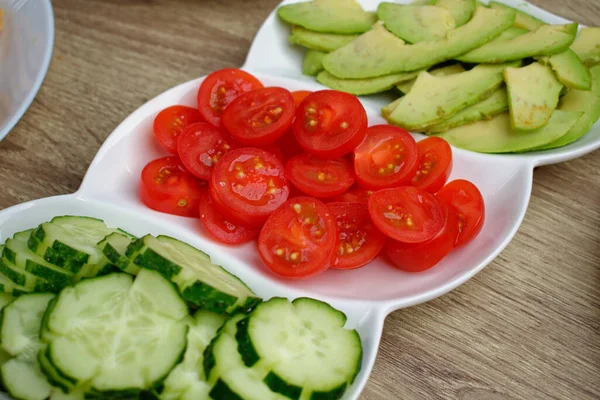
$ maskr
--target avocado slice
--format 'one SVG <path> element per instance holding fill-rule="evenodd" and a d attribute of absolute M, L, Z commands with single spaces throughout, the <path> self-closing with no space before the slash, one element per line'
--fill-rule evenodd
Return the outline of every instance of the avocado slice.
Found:
<path fill-rule="evenodd" d="M 460 73 L 465 72 L 464 67 L 460 64 L 454 64 L 438 68 L 435 68 L 429 71 L 430 74 L 434 76 L 446 76 Z M 417 79 L 412 79 L 401 83 L 396 86 L 397 89 L 404 94 L 406 94 L 410 91 L 416 80 Z"/>
<path fill-rule="evenodd" d="M 322 59 L 327 53 L 315 50 L 308 50 L 305 55 L 302 71 L 304 75 L 312 76 L 316 76 L 323 70 Z"/>
<path fill-rule="evenodd" d="M 425 130 L 429 133 L 434 133 L 443 132 L 455 127 L 486 119 L 490 119 L 494 116 L 508 110 L 508 99 L 506 89 L 505 87 L 501 87 L 494 92 L 491 96 L 484 100 L 462 110 L 450 118 L 438 124 L 432 125 Z"/>
<path fill-rule="evenodd" d="M 564 25 L 543 25 L 535 31 L 518 36 L 510 40 L 490 42 L 457 58 L 460 62 L 475 63 L 497 63 L 521 59 L 529 57 L 533 57 L 557 54 L 567 49 L 573 42 L 576 36 L 578 24 L 574 23 Z"/>
<path fill-rule="evenodd" d="M 542 146 L 539 150 L 561 147 L 576 141 L 586 134 L 600 117 L 600 65 L 591 68 L 592 80 L 592 87 L 591 91 L 569 90 L 566 95 L 561 98 L 558 110 L 573 112 L 584 112 L 583 116 L 576 123 L 565 135 L 554 141 L 546 145 Z"/>
<path fill-rule="evenodd" d="M 317 79 L 320 83 L 332 89 L 345 92 L 356 95 L 367 95 L 386 91 L 391 89 L 400 82 L 413 79 L 418 75 L 419 71 L 386 75 L 380 77 L 360 79 L 343 79 L 337 78 L 326 71 L 324 71 L 318 74 Z"/>
<path fill-rule="evenodd" d="M 282 20 L 294 25 L 298 25 L 310 30 L 318 32 L 347 34 L 362 33 L 368 31 L 377 19 L 375 13 L 367 12 L 363 10 L 359 3 L 355 0 L 315 0 L 311 1 L 292 4 L 279 7 L 277 13 Z"/>
<path fill-rule="evenodd" d="M 556 140 L 565 135 L 576 123 L 583 113 L 579 112 L 571 112 L 556 110 L 547 125 L 534 131 L 524 132 L 513 130 L 511 126 L 510 115 L 506 112 L 498 115 L 490 120 L 484 120 L 461 126 L 440 134 L 434 135 L 444 139 L 453 146 L 481 153 L 504 153 L 528 151 Z"/>
<path fill-rule="evenodd" d="M 354 79 L 380 76 L 400 72 L 413 71 L 428 68 L 436 64 L 452 59 L 493 39 L 513 24 L 515 16 L 514 10 L 494 10 L 478 6 L 472 19 L 466 24 L 449 32 L 444 39 L 430 42 L 422 42 L 411 45 L 407 45 L 401 40 L 381 26 L 376 25 L 375 29 L 362 35 L 350 44 L 328 54 L 323 61 L 324 68 L 333 75 L 342 78 Z"/>
<path fill-rule="evenodd" d="M 516 10 L 516 19 L 513 27 L 524 29 L 530 31 L 536 30 L 540 27 L 546 23 L 520 10 L 511 7 L 501 3 L 493 1 L 489 3 L 489 7 L 496 9 L 505 9 L 510 8 Z"/>
<path fill-rule="evenodd" d="M 455 29 L 455 23 L 453 17 L 446 8 L 428 5 L 419 6 L 411 5 L 406 5 L 384 2 L 379 4 L 377 14 L 380 20 L 384 22 L 385 27 L 394 34 L 407 42 L 412 43 L 437 40 L 444 38 L 449 30 Z"/>
<path fill-rule="evenodd" d="M 451 13 L 454 20 L 456 26 L 459 27 L 467 23 L 472 17 L 474 13 L 477 6 L 477 0 L 436 0 L 435 5 L 440 7 L 445 8 Z"/>
<path fill-rule="evenodd" d="M 503 83 L 503 72 L 505 68 L 520 65 L 520 63 L 512 63 L 508 64 L 488 65 L 479 65 L 469 71 L 455 75 L 436 77 L 426 72 L 420 73 L 411 91 L 398 102 L 396 108 L 391 111 L 387 117 L 388 122 L 409 130 L 422 130 L 431 125 L 439 123 L 453 116 L 461 110 L 474 104 L 492 95 L 495 90 Z"/>
<path fill-rule="evenodd" d="M 600 27 L 590 27 L 588 28 L 582 28 L 578 36 L 572 45 L 571 48 L 587 66 L 591 66 L 600 64 Z"/>
<path fill-rule="evenodd" d="M 298 26 L 293 26 L 291 35 L 289 37 L 290 43 L 299 45 L 309 49 L 327 52 L 330 52 L 346 45 L 355 39 L 360 35 L 354 35 L 338 34 L 314 32 Z"/>
<path fill-rule="evenodd" d="M 517 130 L 525 131 L 536 130 L 547 124 L 549 119 L 558 104 L 559 96 L 563 87 L 549 66 L 545 66 L 539 63 L 534 63 L 522 68 L 505 68 L 504 77 L 507 87 L 512 127 Z"/>
<path fill-rule="evenodd" d="M 592 80 L 591 73 L 574 51 L 567 49 L 566 51 L 549 57 L 540 58 L 538 61 L 543 64 L 549 64 L 560 82 L 567 87 L 582 90 L 591 90 Z"/>

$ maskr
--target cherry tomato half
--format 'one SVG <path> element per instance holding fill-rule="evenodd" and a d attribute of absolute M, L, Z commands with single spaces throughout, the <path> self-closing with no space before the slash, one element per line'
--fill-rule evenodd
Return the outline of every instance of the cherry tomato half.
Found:
<path fill-rule="evenodd" d="M 448 143 L 443 139 L 436 137 L 429 137 L 417 143 L 420 164 L 412 180 L 412 185 L 416 187 L 431 193 L 435 193 L 443 187 L 447 180 L 452 170 L 452 150 Z"/>
<path fill-rule="evenodd" d="M 206 121 L 217 127 L 221 126 L 221 116 L 227 105 L 241 94 L 264 87 L 257 78 L 246 72 L 238 69 L 228 68 L 216 71 L 207 76 L 201 84 L 197 95 L 198 107 L 200 113 Z"/>
<path fill-rule="evenodd" d="M 300 190 L 308 195 L 320 198 L 334 197 L 343 193 L 354 183 L 354 178 L 350 162 L 342 157 L 331 160 L 323 160 L 309 154 L 303 154 L 298 156 L 291 158 L 286 165 L 286 176 L 291 183 Z"/>
<path fill-rule="evenodd" d="M 219 159 L 226 153 L 235 148 L 239 147 L 239 144 L 227 133 L 207 123 L 195 123 L 185 128 L 179 137 L 177 146 L 179 155 L 182 162 L 190 173 L 199 178 L 206 180 L 210 179 L 212 169 Z"/>
<path fill-rule="evenodd" d="M 229 103 L 223 113 L 221 121 L 224 127 L 241 143 L 248 146 L 262 146 L 272 144 L 291 127 L 295 111 L 293 95 L 288 90 L 278 87 L 267 87 L 258 89 L 242 94 Z"/>
<path fill-rule="evenodd" d="M 382 190 L 371 195 L 368 202 L 369 212 L 374 223 L 384 234 L 393 239 L 407 243 L 419 243 L 429 240 L 440 232 L 444 224 L 444 217 L 441 202 L 435 196 L 414 187 L 405 186 L 396 188 Z"/>
<path fill-rule="evenodd" d="M 300 91 L 296 91 L 292 92 L 292 95 L 294 99 L 295 107 L 297 108 L 306 97 L 312 93 L 313 92 L 309 91 L 302 90 Z"/>
<path fill-rule="evenodd" d="M 367 264 L 377 256 L 383 247 L 386 241 L 385 235 L 378 230 L 372 222 L 366 204 L 354 203 L 334 202 L 326 205 L 337 220 L 339 236 L 337 254 L 331 266 L 337 269 L 353 269 L 361 267 Z"/>
<path fill-rule="evenodd" d="M 202 121 L 202 118 L 197 109 L 185 106 L 178 105 L 169 107 L 161 111 L 156 117 L 154 121 L 154 135 L 162 147 L 172 154 L 177 155 L 177 148 L 178 138 L 184 129 L 190 125 Z"/>
<path fill-rule="evenodd" d="M 342 92 L 330 90 L 324 90 L 315 92 L 307 96 L 298 107 L 293 125 L 293 132 L 299 144 L 308 152 L 322 158 L 335 158 L 340 157 L 352 151 L 361 143 L 365 136 L 367 125 L 367 115 L 361 103 L 355 96 Z"/>
<path fill-rule="evenodd" d="M 445 185 L 436 195 L 440 199 L 452 207 L 458 213 L 458 226 L 459 234 L 457 239 L 456 246 L 460 246 L 466 244 L 476 237 L 482 229 L 485 218 L 485 207 L 483 197 L 477 187 L 469 181 L 460 179 L 461 180 L 455 180 Z"/>
<path fill-rule="evenodd" d="M 231 222 L 249 227 L 258 227 L 262 225 L 273 211 L 288 199 L 289 189 L 284 173 L 284 168 L 280 161 L 273 155 L 261 149 L 253 148 L 239 148 L 231 151 L 223 156 L 214 167 L 209 184 L 209 192 L 216 209 Z"/>
<path fill-rule="evenodd" d="M 339 196 L 335 197 L 332 201 L 339 202 L 346 202 L 355 203 L 368 204 L 368 199 L 374 192 L 370 190 L 359 188 L 354 188 L 356 189 L 351 189 Z"/>
<path fill-rule="evenodd" d="M 323 272 L 331 265 L 336 253 L 338 236 L 336 220 L 327 207 L 320 201 L 314 198 L 306 197 L 296 197 L 289 200 L 279 207 L 269 218 L 261 230 L 258 242 L 259 253 L 266 265 L 275 273 L 281 276 L 291 278 L 301 278 L 311 276 Z"/>
<path fill-rule="evenodd" d="M 203 225 L 208 232 L 217 240 L 226 244 L 239 244 L 249 241 L 258 235 L 259 230 L 247 228 L 237 225 L 228 221 L 214 208 L 208 192 L 204 192 L 200 199 L 200 218 Z"/>
<path fill-rule="evenodd" d="M 456 212 L 450 207 L 442 202 L 441 207 L 444 217 L 444 224 L 442 230 L 432 239 L 423 243 L 413 244 L 409 244 L 391 240 L 388 241 L 386 250 L 389 258 L 397 268 L 410 272 L 418 272 L 426 270 L 434 266 L 453 250 L 458 233 L 458 218 Z"/>
<path fill-rule="evenodd" d="M 365 188 L 375 190 L 409 184 L 417 170 L 419 160 L 416 141 L 409 133 L 402 129 L 388 125 L 378 125 L 368 128 L 366 138 L 354 151 L 354 167 L 359 184 Z"/>
<path fill-rule="evenodd" d="M 198 217 L 199 213 L 198 209 L 201 195 L 206 188 L 206 183 L 196 179 L 186 170 L 177 157 L 172 156 L 162 158 L 152 161 L 146 165 L 142 171 L 141 176 L 140 196 L 143 203 L 150 208 L 162 212 L 181 216 L 192 217 Z"/>

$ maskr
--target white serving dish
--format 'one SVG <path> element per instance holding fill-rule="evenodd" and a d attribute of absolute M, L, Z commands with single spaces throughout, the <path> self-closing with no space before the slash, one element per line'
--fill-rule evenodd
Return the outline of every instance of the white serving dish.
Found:
<path fill-rule="evenodd" d="M 172 235 L 206 251 L 213 260 L 241 278 L 261 297 L 283 296 L 291 298 L 307 296 L 327 301 L 347 314 L 349 327 L 358 329 L 364 345 L 364 356 L 361 373 L 342 399 L 357 399 L 365 385 L 374 363 L 386 315 L 395 310 L 424 302 L 449 292 L 469 279 L 493 260 L 508 244 L 522 222 L 530 197 L 534 167 L 573 159 L 600 147 L 600 122 L 584 138 L 568 146 L 555 150 L 517 155 L 485 155 L 454 148 L 454 168 L 450 179 L 465 178 L 476 184 L 484 196 L 486 207 L 486 222 L 479 236 L 468 246 L 455 251 L 434 268 L 424 272 L 412 274 L 395 269 L 380 259 L 361 269 L 349 271 L 330 270 L 319 276 L 305 280 L 293 281 L 277 278 L 264 268 L 252 243 L 234 248 L 214 242 L 207 236 L 198 220 L 162 214 L 146 208 L 138 199 L 139 175 L 144 165 L 151 160 L 167 154 L 156 144 L 151 133 L 153 120 L 157 113 L 165 107 L 176 104 L 195 106 L 197 89 L 203 77 L 170 89 L 142 106 L 121 123 L 103 145 L 90 167 L 79 190 L 74 194 L 37 200 L 12 207 L 0 212 L 0 242 L 18 231 L 33 227 L 58 215 L 68 214 L 93 216 L 105 220 L 109 225 L 121 227 L 136 235 L 148 233 Z M 301 74 L 300 52 L 287 44 L 287 27 L 278 21 L 274 13 L 269 16 L 256 37 L 244 68 L 255 75 L 267 86 L 281 86 L 291 90 L 318 90 L 324 87 Z M 367 110 L 370 124 L 383 123 L 379 115 L 380 106 L 387 103 L 384 95 L 361 99 Z M 510 5 L 522 7 L 537 17 L 553 23 L 564 23 L 565 20 L 522 2 L 504 0 Z M 365 9 L 376 9 L 377 0 L 364 0 Z"/>

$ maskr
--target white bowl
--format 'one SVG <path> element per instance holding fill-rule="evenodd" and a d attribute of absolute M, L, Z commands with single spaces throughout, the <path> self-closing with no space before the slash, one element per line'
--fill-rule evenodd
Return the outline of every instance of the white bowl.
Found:
<path fill-rule="evenodd" d="M 21 118 L 32 102 L 40 87 L 47 72 L 52 53 L 54 38 L 54 19 L 52 7 L 50 0 L 30 0 L 26 2 L 15 0 L 0 0 L 0 6 L 4 11 L 4 27 L 0 33 L 0 141 L 6 136 Z M 16 10 L 16 4 L 23 4 Z"/>

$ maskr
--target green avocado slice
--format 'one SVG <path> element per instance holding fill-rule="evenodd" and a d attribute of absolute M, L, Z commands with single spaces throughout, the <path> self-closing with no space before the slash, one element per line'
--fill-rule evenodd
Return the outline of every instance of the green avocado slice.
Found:
<path fill-rule="evenodd" d="M 528 151 L 556 140 L 565 135 L 576 123 L 583 113 L 579 112 L 571 112 L 556 110 L 547 125 L 535 131 L 523 132 L 512 130 L 509 113 L 502 113 L 491 119 L 476 122 L 458 127 L 437 135 L 434 135 L 444 139 L 453 146 L 481 153 L 507 153 Z"/>
<path fill-rule="evenodd" d="M 457 58 L 460 62 L 475 63 L 497 63 L 533 57 L 557 54 L 567 49 L 573 42 L 576 36 L 578 24 L 574 23 L 564 25 L 543 25 L 535 31 L 518 36 L 510 40 L 490 42 Z"/>
<path fill-rule="evenodd" d="M 512 127 L 517 130 L 526 131 L 536 130 L 547 124 L 558 104 L 559 97 L 563 86 L 557 79 L 550 67 L 535 63 L 522 68 L 505 68 L 504 77 L 507 86 Z"/>
<path fill-rule="evenodd" d="M 476 0 L 436 0 L 435 5 L 449 10 L 452 15 L 453 19 L 457 28 L 467 23 L 472 17 L 474 13 L 477 6 Z"/>
<path fill-rule="evenodd" d="M 509 63 L 511 64 L 487 65 L 480 65 L 467 72 L 449 76 L 440 76 L 436 77 L 426 72 L 420 73 L 411 91 L 398 102 L 396 107 L 391 111 L 387 117 L 388 122 L 408 130 L 422 130 L 427 127 L 441 122 L 453 116 L 461 110 L 474 104 L 492 95 L 495 90 L 503 83 L 503 72 L 506 67 L 521 65 L 518 63 Z"/>
<path fill-rule="evenodd" d="M 305 55 L 302 71 L 304 75 L 313 76 L 317 76 L 322 70 L 323 72 L 322 59 L 327 53 L 315 50 L 308 50 Z"/>
<path fill-rule="evenodd" d="M 465 72 L 464 67 L 460 64 L 454 64 L 438 68 L 435 68 L 429 71 L 430 74 L 434 76 L 446 76 L 460 73 Z M 404 94 L 409 93 L 417 78 L 406 81 L 407 82 L 402 82 L 395 87 Z"/>
<path fill-rule="evenodd" d="M 315 0 L 311 1 L 292 4 L 279 7 L 277 11 L 280 18 L 289 23 L 294 25 L 298 25 L 310 30 L 318 32 L 347 34 L 360 33 L 368 31 L 377 19 L 374 13 L 364 11 L 358 2 L 354 0 Z"/>
<path fill-rule="evenodd" d="M 546 23 L 520 10 L 511 7 L 504 4 L 492 1 L 488 4 L 491 8 L 500 9 L 514 9 L 517 13 L 515 22 L 513 27 L 524 29 L 530 31 L 534 31 Z"/>
<path fill-rule="evenodd" d="M 567 87 L 582 90 L 591 90 L 592 78 L 589 70 L 573 50 L 567 49 L 566 51 L 549 57 L 544 57 L 538 60 L 540 63 L 549 64 L 560 82 Z"/>
<path fill-rule="evenodd" d="M 426 5 L 422 6 L 408 5 L 404 5 L 393 3 L 384 2 L 379 4 L 377 11 L 378 18 L 383 21 L 386 28 L 394 34 L 409 43 L 415 43 L 425 41 L 439 40 L 445 37 L 447 32 L 455 28 L 455 23 L 451 14 L 446 8 Z"/>
<path fill-rule="evenodd" d="M 437 41 L 422 42 L 411 45 L 407 45 L 400 39 L 382 27 L 376 27 L 349 44 L 327 55 L 323 61 L 324 68 L 333 75 L 342 78 L 353 79 L 375 77 L 400 72 L 413 71 L 428 68 L 434 65 L 454 58 L 493 39 L 514 23 L 515 12 L 511 10 L 494 10 L 478 6 L 473 17 L 466 25 L 450 31 L 444 39 Z"/>
<path fill-rule="evenodd" d="M 326 52 L 330 52 L 346 45 L 356 39 L 359 35 L 338 34 L 314 32 L 298 26 L 293 26 L 291 35 L 289 37 L 290 43 L 296 44 L 306 48 Z"/>
<path fill-rule="evenodd" d="M 391 89 L 400 82 L 413 79 L 418 75 L 419 71 L 387 75 L 373 78 L 357 79 L 343 79 L 337 78 L 326 71 L 322 71 L 317 77 L 317 80 L 322 84 L 332 89 L 345 92 L 359 96 L 372 94 L 386 91 Z"/>
<path fill-rule="evenodd" d="M 592 66 L 600 63 L 600 27 L 590 27 L 588 28 L 582 28 L 578 36 L 572 45 L 571 48 L 587 66 Z"/>

